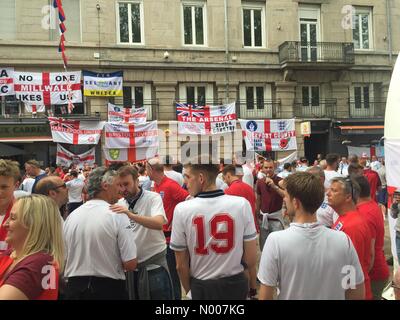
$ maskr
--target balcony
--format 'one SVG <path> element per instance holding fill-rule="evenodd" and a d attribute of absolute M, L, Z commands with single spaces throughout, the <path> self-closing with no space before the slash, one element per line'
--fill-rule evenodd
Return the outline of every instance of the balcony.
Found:
<path fill-rule="evenodd" d="M 241 100 L 237 101 L 236 106 L 236 112 L 238 118 L 249 119 L 273 119 L 280 118 L 281 114 L 281 99 L 276 99 L 274 100 L 252 101 L 245 100 Z"/>
<path fill-rule="evenodd" d="M 326 99 L 324 100 L 320 100 L 310 104 L 305 104 L 301 101 L 297 100 L 294 101 L 294 113 L 295 117 L 304 118 L 333 118 L 334 112 L 336 108 L 337 103 L 337 99 Z"/>
<path fill-rule="evenodd" d="M 366 119 L 370 118 L 372 119 L 381 118 L 383 119 L 385 115 L 385 111 L 386 101 L 363 101 L 349 100 L 349 118 Z M 340 117 L 340 114 L 337 116 Z"/>
<path fill-rule="evenodd" d="M 348 68 L 354 64 L 354 47 L 353 43 L 314 42 L 286 41 L 279 46 L 279 61 L 282 68 L 302 69 L 305 67 L 317 67 L 320 69 L 335 69 Z"/>

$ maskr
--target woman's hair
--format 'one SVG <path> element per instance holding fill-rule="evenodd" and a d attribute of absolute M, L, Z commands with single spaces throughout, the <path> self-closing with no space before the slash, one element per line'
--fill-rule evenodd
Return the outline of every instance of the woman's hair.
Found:
<path fill-rule="evenodd" d="M 25 257 L 38 252 L 44 252 L 52 256 L 56 264 L 58 265 L 60 272 L 63 270 L 64 262 L 64 245 L 62 227 L 62 223 L 59 209 L 55 201 L 44 195 L 29 195 L 31 196 L 22 197 L 17 200 L 18 205 L 17 212 L 18 220 L 29 230 L 21 256 Z"/>

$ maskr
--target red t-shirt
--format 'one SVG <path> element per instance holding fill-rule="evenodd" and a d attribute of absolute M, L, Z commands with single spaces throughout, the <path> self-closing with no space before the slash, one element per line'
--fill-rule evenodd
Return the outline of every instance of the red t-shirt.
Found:
<path fill-rule="evenodd" d="M 11 210 L 14 202 L 14 199 L 13 199 L 7 209 L 1 224 L 0 227 L 0 254 L 6 251 L 9 247 L 5 240 L 7 236 L 7 230 L 4 226 L 10 215 Z"/>
<path fill-rule="evenodd" d="M 257 194 L 261 196 L 261 208 L 260 208 L 263 213 L 272 213 L 282 209 L 283 199 L 273 188 L 269 186 L 265 183 L 265 179 L 258 179 L 256 185 L 256 190 Z M 277 186 L 278 182 L 282 179 L 275 174 L 272 179 Z"/>
<path fill-rule="evenodd" d="M 240 180 L 236 180 L 225 190 L 225 194 L 230 195 L 239 196 L 244 198 L 248 200 L 251 206 L 257 231 L 258 233 L 259 231 L 259 227 L 256 219 L 255 212 L 255 205 L 256 201 L 254 191 L 249 185 Z"/>
<path fill-rule="evenodd" d="M 358 210 L 367 221 L 370 227 L 372 232 L 373 238 L 375 238 L 375 257 L 374 264 L 372 269 L 369 273 L 371 280 L 386 280 L 389 276 L 389 268 L 386 262 L 384 254 L 384 237 L 385 233 L 383 216 L 381 210 L 376 202 L 371 200 L 360 204 L 356 206 Z"/>
<path fill-rule="evenodd" d="M 167 232 L 171 231 L 172 222 L 174 209 L 177 204 L 185 200 L 189 195 L 188 191 L 184 189 L 175 181 L 165 176 L 162 180 L 159 185 L 155 184 L 154 187 L 155 192 L 159 193 L 162 199 L 164 208 L 168 222 L 168 223 L 163 226 L 163 231 Z M 167 244 L 170 240 L 170 235 L 166 235 Z"/>
<path fill-rule="evenodd" d="M 52 265 L 53 258 L 49 255 L 45 253 L 36 253 L 28 256 L 16 264 L 10 272 L 6 273 L 13 260 L 10 256 L 12 251 L 8 250 L 0 256 L 0 287 L 4 285 L 10 285 L 17 288 L 27 296 L 29 300 L 57 300 L 58 296 L 59 274 L 58 268 Z M 43 285 L 47 285 L 49 288 L 43 288 Z"/>
<path fill-rule="evenodd" d="M 372 297 L 372 293 L 370 283 L 370 279 L 368 271 L 371 259 L 371 243 L 372 239 L 371 232 L 366 220 L 364 219 L 359 211 L 350 211 L 343 215 L 339 216 L 332 229 L 342 231 L 347 234 L 352 241 L 357 253 L 361 266 L 363 270 L 365 287 L 366 299 L 371 301 Z"/>
<path fill-rule="evenodd" d="M 371 199 L 374 199 L 372 200 L 377 201 L 376 197 L 376 193 L 378 189 L 381 185 L 380 177 L 379 177 L 378 173 L 369 168 L 365 169 L 364 169 L 363 173 L 364 175 L 367 179 L 369 183 L 370 187 L 370 191 Z"/>

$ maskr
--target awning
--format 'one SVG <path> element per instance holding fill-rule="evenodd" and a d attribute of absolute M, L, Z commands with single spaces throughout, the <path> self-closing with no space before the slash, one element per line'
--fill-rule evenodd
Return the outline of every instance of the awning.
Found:
<path fill-rule="evenodd" d="M 51 142 L 53 141 L 52 137 L 46 136 L 32 136 L 30 137 L 23 137 L 5 138 L 0 138 L 0 142 L 11 142 L 9 143 L 18 142 L 25 142 L 29 143 L 36 142 Z"/>
<path fill-rule="evenodd" d="M 6 157 L 11 156 L 22 155 L 26 153 L 24 150 L 10 146 L 4 143 L 0 143 L 0 153 L 1 157 Z"/>
<path fill-rule="evenodd" d="M 382 134 L 383 136 L 384 130 L 384 126 L 382 125 L 355 125 L 353 126 L 339 126 L 340 129 L 343 134 Z"/>

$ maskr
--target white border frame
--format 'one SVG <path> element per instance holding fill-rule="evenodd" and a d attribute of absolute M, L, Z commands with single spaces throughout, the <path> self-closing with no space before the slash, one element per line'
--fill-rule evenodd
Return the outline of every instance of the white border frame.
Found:
<path fill-rule="evenodd" d="M 266 28 L 266 8 L 265 4 L 243 4 L 242 2 L 241 11 L 241 24 L 242 44 L 243 48 L 250 49 L 262 49 L 266 48 L 266 33 L 267 35 Z M 262 35 L 261 33 L 262 38 L 262 42 L 261 46 L 245 46 L 244 41 L 244 16 L 243 12 L 245 9 L 248 10 L 261 10 L 261 19 Z M 251 41 L 253 45 L 254 43 L 254 11 L 252 11 L 251 16 Z"/>
<path fill-rule="evenodd" d="M 181 45 L 185 47 L 208 47 L 208 38 L 207 9 L 206 2 L 204 1 L 195 2 L 193 1 L 181 1 L 181 32 L 182 38 Z M 196 42 L 195 35 L 195 12 L 192 8 L 192 33 L 193 37 L 192 39 L 194 43 L 190 44 L 185 44 L 184 33 L 184 7 L 186 6 L 197 7 L 202 7 L 203 11 L 203 28 L 204 44 L 200 45 L 195 43 Z"/>
<path fill-rule="evenodd" d="M 122 0 L 120 1 L 116 1 L 115 10 L 116 10 L 115 15 L 116 13 L 116 23 L 117 43 L 118 45 L 131 46 L 141 46 L 145 45 L 144 32 L 144 14 L 143 1 L 141 0 L 134 0 L 126 1 Z M 119 8 L 119 4 L 121 3 L 134 4 L 139 4 L 140 8 L 140 18 L 141 38 L 141 42 L 139 43 L 134 42 L 130 42 L 132 34 L 132 27 L 131 23 L 128 23 L 129 37 L 129 42 L 121 42 L 120 39 L 120 25 Z M 128 5 L 128 22 L 131 21 L 131 10 L 129 10 L 130 5 L 129 7 Z"/>

